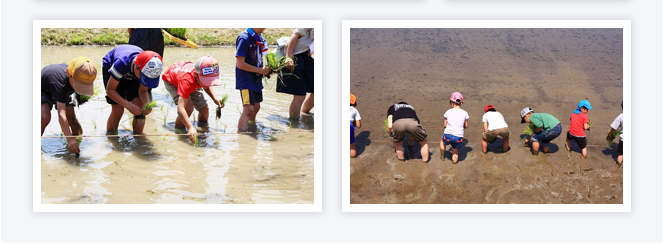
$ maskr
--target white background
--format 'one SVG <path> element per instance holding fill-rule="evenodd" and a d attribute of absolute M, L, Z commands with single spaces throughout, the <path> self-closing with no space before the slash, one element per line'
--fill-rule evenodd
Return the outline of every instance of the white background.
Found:
<path fill-rule="evenodd" d="M 306 1 L 97 1 L 71 1 L 35 0 L 29 1 L 4 1 L 1 8 L 2 51 L 1 70 L 2 89 L 0 94 L 1 128 L 1 242 L 8 242 L 657 242 L 662 242 L 662 211 L 661 105 L 662 77 L 661 0 L 480 0 L 378 1 L 374 0 Z M 323 23 L 324 42 L 323 79 L 323 100 L 327 122 L 322 124 L 323 136 L 323 213 L 32 213 L 31 123 L 32 89 L 32 23 L 35 19 L 320 19 Z M 341 125 L 334 124 L 332 119 L 342 115 L 339 100 L 341 95 L 341 24 L 342 19 L 562 19 L 575 20 L 632 19 L 632 139 L 632 162 L 632 212 L 628 213 L 341 213 L 341 140 Z"/>

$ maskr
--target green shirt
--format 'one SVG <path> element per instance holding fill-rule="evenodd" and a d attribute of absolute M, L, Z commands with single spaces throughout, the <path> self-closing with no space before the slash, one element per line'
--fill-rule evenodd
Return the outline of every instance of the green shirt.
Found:
<path fill-rule="evenodd" d="M 549 114 L 545 113 L 533 113 L 529 118 L 530 122 L 537 128 L 541 127 L 545 130 L 549 130 L 552 129 L 559 124 L 560 124 L 560 121 L 553 116 Z"/>

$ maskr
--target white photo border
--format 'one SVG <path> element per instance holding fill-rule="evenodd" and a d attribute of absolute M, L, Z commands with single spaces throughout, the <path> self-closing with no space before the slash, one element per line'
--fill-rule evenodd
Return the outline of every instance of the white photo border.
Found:
<path fill-rule="evenodd" d="M 340 104 L 341 108 L 345 108 L 349 99 L 350 89 L 350 28 L 356 28 L 619 28 L 623 29 L 623 75 L 624 121 L 631 122 L 631 20 L 625 20 L 343 20 L 342 27 L 342 94 Z M 628 163 L 623 165 L 623 204 L 618 204 L 350 204 L 350 165 L 349 148 L 346 144 L 349 140 L 350 132 L 348 126 L 342 126 L 342 212 L 349 212 L 631 212 L 631 167 Z M 631 162 L 631 123 L 624 123 L 624 162 Z M 349 114 L 343 109 L 339 124 L 344 125 L 349 119 Z"/>
<path fill-rule="evenodd" d="M 322 125 L 323 118 L 322 87 L 322 64 L 324 49 L 322 26 L 322 20 L 138 20 L 33 20 L 33 138 L 33 202 L 33 212 L 322 212 Z M 314 65 L 315 93 L 319 94 L 314 99 L 316 113 L 313 121 L 317 128 L 314 132 L 314 204 L 41 204 L 41 161 L 40 112 L 38 104 L 40 104 L 40 92 L 41 28 L 159 28 L 163 26 L 186 28 L 245 28 L 249 26 L 257 26 L 269 28 L 313 27 L 316 33 L 316 61 Z"/>

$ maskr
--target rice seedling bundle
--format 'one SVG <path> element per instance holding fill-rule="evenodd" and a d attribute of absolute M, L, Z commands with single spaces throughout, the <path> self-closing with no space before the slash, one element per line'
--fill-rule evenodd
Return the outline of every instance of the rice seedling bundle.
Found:
<path fill-rule="evenodd" d="M 614 138 L 617 138 L 619 135 L 621 131 L 622 130 L 616 130 L 615 132 L 611 134 L 611 136 L 613 139 L 611 140 L 608 138 L 606 138 L 606 140 L 609 146 L 612 146 L 613 142 Z"/>
<path fill-rule="evenodd" d="M 383 126 L 383 130 L 388 134 L 389 134 L 388 129 L 388 119 L 385 119 L 384 122 Z"/>
<path fill-rule="evenodd" d="M 521 142 L 524 143 L 526 143 L 525 142 L 529 136 L 533 135 L 534 132 L 536 128 L 533 124 L 530 123 L 525 129 L 523 132 L 523 134 L 529 135 L 526 137 L 521 139 Z"/>
<path fill-rule="evenodd" d="M 161 28 L 170 34 L 175 37 L 183 40 L 187 40 L 187 28 Z"/>
<path fill-rule="evenodd" d="M 95 86 L 94 89 L 93 95 L 83 95 L 77 94 L 76 97 L 77 102 L 78 106 L 79 106 L 87 102 L 92 98 L 96 96 L 100 93 L 102 89 L 101 86 Z"/>
<path fill-rule="evenodd" d="M 223 94 L 220 102 L 220 106 L 216 108 L 216 118 L 217 120 L 221 118 L 222 113 L 221 111 L 221 105 L 222 106 L 226 104 L 224 103 L 228 100 L 229 96 L 228 94 Z"/>

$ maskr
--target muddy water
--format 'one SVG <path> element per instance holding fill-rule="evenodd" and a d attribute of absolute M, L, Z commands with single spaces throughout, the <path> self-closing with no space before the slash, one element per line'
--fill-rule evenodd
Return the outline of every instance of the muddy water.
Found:
<path fill-rule="evenodd" d="M 617 142 L 609 148 L 605 140 L 611 122 L 621 113 L 620 104 L 622 97 L 622 54 L 623 38 L 621 29 L 351 29 L 351 93 L 356 94 L 363 127 L 356 131 L 359 157 L 351 159 L 351 203 L 623 203 L 623 172 L 615 164 Z M 432 160 L 429 164 L 422 163 L 419 147 L 415 142 L 414 152 L 405 163 L 396 160 L 393 147 L 382 127 L 388 107 L 399 101 L 406 101 L 414 107 L 429 138 Z M 563 134 L 553 141 L 551 152 L 534 157 L 519 141 L 525 126 L 520 123 L 519 111 L 528 105 L 536 112 L 551 113 L 563 123 Z M 456 91 L 463 93 L 465 100 L 462 108 L 468 112 L 470 127 L 465 130 L 465 145 L 460 151 L 460 163 L 451 165 L 448 152 L 446 162 L 440 159 L 440 141 L 443 131 L 443 114 L 449 107 L 450 94 Z M 511 152 L 501 153 L 501 138 L 489 146 L 489 152 L 484 155 L 481 151 L 481 141 L 483 108 L 491 103 L 503 114 L 512 133 Z M 588 114 L 594 125 L 587 133 L 589 156 L 583 160 L 575 143 L 571 153 L 563 148 L 571 114 L 581 99 L 589 99 L 593 107 Z"/>
<path fill-rule="evenodd" d="M 182 60 L 194 61 L 204 55 L 213 56 L 219 61 L 223 85 L 212 88 L 217 95 L 230 94 L 229 100 L 224 107 L 221 120 L 216 120 L 213 112 L 216 107 L 206 94 L 211 110 L 208 127 L 195 123 L 202 132 L 225 132 L 229 134 L 199 136 L 199 145 L 195 148 L 185 136 L 169 137 L 85 138 L 82 142 L 80 159 L 68 151 L 59 138 L 41 138 L 41 187 L 42 203 L 260 203 L 313 203 L 313 132 L 313 116 L 306 117 L 292 123 L 287 118 L 291 97 L 275 93 L 275 77 L 265 84 L 264 97 L 257 119 L 258 131 L 275 133 L 249 134 L 237 134 L 237 123 L 241 110 L 241 100 L 239 94 L 234 88 L 234 48 L 203 48 L 199 49 L 166 47 L 164 57 L 164 67 Z M 161 85 L 153 91 L 153 99 L 159 103 L 146 118 L 145 134 L 175 134 L 174 121 L 177 116 L 175 104 Z M 86 135 L 105 135 L 106 121 L 110 110 L 103 93 L 75 110 Z M 113 47 L 42 47 L 41 67 L 56 63 L 64 63 L 78 56 L 86 56 L 95 60 L 100 71 L 101 59 Z M 119 135 L 132 135 L 130 113 L 126 111 L 121 123 Z M 52 110 L 52 120 L 46 129 L 44 135 L 60 135 L 57 114 Z M 95 83 L 103 89 L 102 77 L 100 73 Z M 196 111 L 191 118 L 197 118 Z"/>

